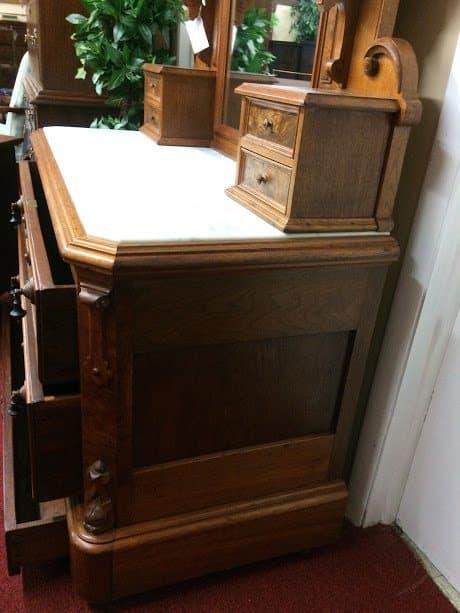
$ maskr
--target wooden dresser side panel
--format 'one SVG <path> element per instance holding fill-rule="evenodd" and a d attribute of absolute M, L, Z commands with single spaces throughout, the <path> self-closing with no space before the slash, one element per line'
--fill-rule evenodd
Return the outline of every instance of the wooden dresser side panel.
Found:
<path fill-rule="evenodd" d="M 324 109 L 306 106 L 302 142 L 298 159 L 296 187 L 294 192 L 292 208 L 296 217 L 315 218 L 374 218 L 377 204 L 377 197 L 391 132 L 391 115 L 385 112 L 332 109 Z"/>
<path fill-rule="evenodd" d="M 376 274 L 385 273 L 387 265 L 360 265 L 338 266 L 329 264 L 304 268 L 236 271 L 119 279 L 114 290 L 114 301 L 117 305 L 117 354 L 120 402 L 118 416 L 117 523 L 123 525 L 157 516 L 159 512 L 148 493 L 151 486 L 162 487 L 161 469 L 179 471 L 179 479 L 186 483 L 188 471 L 198 483 L 198 475 L 212 474 L 211 465 L 227 470 L 228 461 L 219 459 L 222 454 L 253 448 L 264 464 L 275 451 L 269 446 L 285 441 L 290 445 L 310 435 L 334 435 L 345 388 L 355 383 L 359 391 L 360 382 L 349 368 L 369 291 L 370 281 Z M 279 492 L 285 487 L 296 487 L 299 475 L 288 467 L 279 478 Z M 197 465 L 195 460 L 214 453 L 217 460 Z M 319 458 L 329 467 L 331 452 L 329 447 Z M 262 476 L 255 467 L 254 483 L 262 483 Z M 234 499 L 234 494 L 227 489 L 222 496 Z M 328 467 L 322 478 L 329 479 Z"/>

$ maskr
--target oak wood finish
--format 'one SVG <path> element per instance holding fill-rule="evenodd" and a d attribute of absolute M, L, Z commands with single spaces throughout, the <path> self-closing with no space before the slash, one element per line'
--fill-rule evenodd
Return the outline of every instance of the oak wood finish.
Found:
<path fill-rule="evenodd" d="M 215 70 L 209 68 L 193 69 L 184 69 L 176 67 L 151 64 L 145 64 L 143 68 L 145 77 L 145 94 L 144 123 L 141 130 L 159 144 L 170 145 L 208 146 L 212 140 L 213 130 L 213 120 L 212 113 L 214 106 Z"/>
<path fill-rule="evenodd" d="M 29 308 L 27 314 L 22 321 L 22 343 L 24 355 L 24 383 L 22 394 L 25 404 L 25 411 L 27 415 L 31 483 L 33 499 L 41 502 L 51 500 L 78 493 L 82 488 L 81 461 L 81 438 L 80 399 L 78 395 L 65 394 L 64 389 L 60 387 L 61 395 L 57 397 L 44 394 L 44 390 L 40 378 L 38 363 L 37 313 Z M 28 263 L 24 256 L 25 248 L 23 227 L 18 235 L 19 256 L 19 278 L 22 286 L 27 275 Z M 26 300 L 23 296 L 23 306 L 26 307 Z M 33 228 L 29 227 L 29 232 L 33 234 Z"/>
<path fill-rule="evenodd" d="M 299 91 L 261 85 L 245 84 L 236 90 L 244 97 L 240 130 L 241 135 L 236 184 L 226 192 L 233 198 L 279 228 L 286 231 L 319 230 L 348 230 L 361 229 L 387 231 L 393 228 L 392 211 L 410 128 L 420 120 L 421 106 L 416 93 L 418 78 L 417 64 L 411 46 L 404 41 L 384 37 L 378 40 L 366 50 L 361 67 L 367 78 L 361 85 L 361 93 L 312 90 Z M 282 151 L 286 136 L 279 126 L 294 126 L 292 116 L 297 112 L 298 117 L 292 155 L 289 149 Z M 289 103 L 291 111 L 284 111 L 284 120 L 273 121 L 269 107 L 273 103 Z M 248 158 L 255 154 L 260 155 L 249 166 Z M 284 173 L 274 163 L 284 164 Z M 260 105 L 255 113 L 253 105 Z"/>
<path fill-rule="evenodd" d="M 119 529 L 104 537 L 93 537 L 81 530 L 81 507 L 74 502 L 69 506 L 68 518 L 71 544 L 73 573 L 81 595 L 94 604 L 107 602 L 110 597 L 118 598 L 156 586 L 164 585 L 217 570 L 227 569 L 239 564 L 280 555 L 289 551 L 316 546 L 335 540 L 341 527 L 347 492 L 342 482 L 338 481 L 308 489 L 300 489 L 269 497 L 208 509 L 202 512 L 191 513 L 139 524 L 135 532 Z M 88 555 L 91 550 L 98 550 L 98 555 Z M 89 581 L 89 576 L 98 577 L 98 581 Z M 107 564 L 108 559 L 112 559 L 112 565 Z"/>
<path fill-rule="evenodd" d="M 349 443 L 356 431 L 356 409 L 372 332 L 387 268 L 399 255 L 398 243 L 388 235 L 310 236 L 255 240 L 119 243 L 86 235 L 43 131 L 37 131 L 32 139 L 59 253 L 71 267 L 77 290 L 82 458 L 79 470 L 84 492 L 67 503 L 73 578 L 77 588 L 90 602 L 102 604 L 119 597 L 208 572 L 329 542 L 339 534 L 346 499 L 345 472 L 353 453 Z M 416 65 L 408 44 L 390 39 L 392 14 L 389 0 L 364 0 L 350 22 L 337 17 L 335 38 L 316 55 L 330 62 L 331 90 L 299 90 L 256 84 L 243 85 L 246 123 L 241 146 L 250 162 L 244 178 L 250 189 L 240 190 L 258 202 L 269 202 L 264 193 L 272 168 L 287 185 L 275 186 L 269 205 L 277 224 L 292 203 L 306 207 L 289 228 L 298 229 L 313 219 L 316 229 L 390 229 L 393 198 L 409 127 L 419 119 L 420 107 L 416 93 Z M 224 92 L 231 5 L 226 0 L 218 5 L 213 63 L 217 68 L 214 144 L 219 138 L 229 152 L 234 144 L 230 127 L 221 125 L 218 97 Z M 52 407 L 47 396 L 31 417 L 35 432 L 31 446 L 46 458 L 55 448 L 41 436 L 55 432 L 46 421 L 64 410 L 59 397 Z M 167 112 L 164 102 L 168 72 L 158 68 L 146 74 L 146 107 L 161 126 Z M 29 248 L 30 233 L 38 236 L 45 219 L 38 217 L 39 229 L 33 223 L 18 232 L 30 255 L 21 262 L 23 272 L 35 268 L 39 250 Z M 26 373 L 26 394 L 40 394 L 40 383 Z M 38 315 L 33 308 L 25 320 L 33 337 Z M 348 90 L 358 63 L 362 77 L 355 91 Z M 31 343 L 26 342 L 26 366 L 31 363 Z M 324 2 L 325 11 L 337 11 L 333 2 Z"/>
<path fill-rule="evenodd" d="M 327 434 L 299 438 L 263 445 L 249 447 L 177 461 L 164 463 L 135 471 L 133 477 L 133 488 L 134 494 L 132 514 L 134 522 L 138 522 L 235 502 L 243 498 L 261 497 L 275 492 L 319 484 L 326 481 L 334 436 Z"/>
<path fill-rule="evenodd" d="M 48 213 L 45 200 L 35 167 L 27 162 L 20 162 L 19 169 L 22 198 L 23 217 L 20 231 L 24 241 L 20 251 L 25 258 L 28 271 L 21 280 L 23 288 L 27 286 L 27 291 L 23 289 L 30 302 L 25 307 L 32 311 L 36 326 L 39 375 L 42 385 L 47 386 L 62 384 L 77 383 L 79 378 L 78 361 L 76 311 L 76 292 L 70 270 L 59 256 Z"/>
<path fill-rule="evenodd" d="M 81 392 L 83 496 L 69 507 L 72 566 L 76 586 L 91 601 L 101 602 L 201 573 L 329 541 L 339 533 L 346 492 L 340 476 L 352 452 L 347 444 L 355 427 L 355 409 L 378 302 L 388 265 L 398 257 L 397 241 L 388 236 L 288 237 L 278 240 L 167 243 L 116 243 L 86 235 L 44 134 L 40 129 L 32 136 L 38 167 L 60 252 L 70 264 L 78 284 L 78 318 Z M 177 538 L 189 553 L 176 562 Z"/>

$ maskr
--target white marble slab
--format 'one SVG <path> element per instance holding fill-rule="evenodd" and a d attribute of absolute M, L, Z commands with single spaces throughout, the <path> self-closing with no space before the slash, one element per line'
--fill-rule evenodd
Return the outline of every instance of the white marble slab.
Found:
<path fill-rule="evenodd" d="M 104 130 L 64 127 L 46 127 L 44 131 L 82 224 L 87 235 L 114 241 L 165 242 L 283 239 L 289 236 L 281 232 L 225 195 L 224 189 L 234 183 L 236 168 L 234 161 L 210 148 L 160 146 L 140 132 Z"/>

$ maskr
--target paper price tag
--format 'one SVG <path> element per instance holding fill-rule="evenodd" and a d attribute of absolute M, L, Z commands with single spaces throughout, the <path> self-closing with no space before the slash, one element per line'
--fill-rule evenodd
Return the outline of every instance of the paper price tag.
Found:
<path fill-rule="evenodd" d="M 192 48 L 194 55 L 206 49 L 210 46 L 209 43 L 201 16 L 199 16 L 193 20 L 189 20 L 185 22 L 186 31 L 189 37 Z"/>

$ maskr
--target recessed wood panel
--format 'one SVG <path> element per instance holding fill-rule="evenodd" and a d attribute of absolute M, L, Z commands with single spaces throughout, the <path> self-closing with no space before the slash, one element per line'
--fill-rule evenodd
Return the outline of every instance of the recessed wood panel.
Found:
<path fill-rule="evenodd" d="M 340 386 L 345 368 L 351 334 L 346 332 L 281 338 L 248 342 L 180 347 L 164 346 L 143 354 L 135 355 L 133 367 L 133 439 L 134 465 L 138 467 L 225 450 L 266 443 L 313 434 L 329 432 L 333 427 Z"/>
<path fill-rule="evenodd" d="M 297 182 L 292 205 L 296 207 L 297 216 L 309 218 L 372 218 L 375 212 L 380 179 L 388 145 L 392 116 L 386 112 L 358 111 L 312 107 L 305 108 L 304 131 L 297 169 L 297 175 L 302 177 L 302 183 Z M 338 134 L 341 142 L 347 144 L 342 148 L 337 146 Z M 312 172 L 312 159 L 317 172 Z M 318 180 L 318 172 L 320 168 L 321 180 Z"/>

